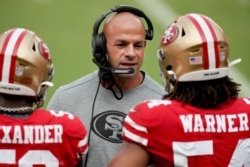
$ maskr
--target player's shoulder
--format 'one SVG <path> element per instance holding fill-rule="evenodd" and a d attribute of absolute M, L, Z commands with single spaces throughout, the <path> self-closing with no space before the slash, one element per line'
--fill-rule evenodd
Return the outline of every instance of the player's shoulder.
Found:
<path fill-rule="evenodd" d="M 55 124 L 60 124 L 65 125 L 69 124 L 72 125 L 77 124 L 82 124 L 82 123 L 78 117 L 69 112 L 65 111 L 61 111 L 49 110 L 50 109 L 44 110 L 38 109 L 36 115 L 36 117 L 40 117 L 40 120 L 44 120 L 46 123 L 46 120 L 50 122 L 48 123 Z"/>
<path fill-rule="evenodd" d="M 250 102 L 250 97 L 241 97 L 236 100 L 238 101 L 244 101 L 246 103 L 250 103 L 249 100 Z"/>
<path fill-rule="evenodd" d="M 170 108 L 169 108 L 172 103 L 172 101 L 168 100 L 162 100 L 158 99 L 160 100 L 147 100 L 139 103 L 129 110 L 127 117 L 125 118 L 125 122 L 128 123 L 132 121 L 129 120 L 133 120 L 132 122 L 136 122 L 136 123 L 145 125 L 149 126 L 153 126 L 152 124 L 156 125 L 154 124 L 157 122 L 161 122 L 160 120 L 165 117 L 171 110 Z M 151 125 L 148 124 L 150 121 Z"/>
<path fill-rule="evenodd" d="M 235 105 L 237 105 L 241 107 L 246 106 L 246 107 L 250 107 L 250 97 L 243 97 L 239 98 L 234 101 Z"/>
<path fill-rule="evenodd" d="M 172 106 L 173 101 L 169 100 L 153 99 L 155 100 L 146 100 L 139 103 L 130 110 L 133 112 L 140 112 L 140 114 L 145 114 L 149 115 L 151 114 L 155 114 L 162 111 L 163 110 L 168 110 L 168 108 Z"/>
<path fill-rule="evenodd" d="M 168 106 L 172 104 L 174 102 L 171 100 L 157 99 L 153 99 L 151 100 L 146 100 L 138 103 L 137 105 L 138 107 L 142 107 L 153 108 L 161 106 Z"/>

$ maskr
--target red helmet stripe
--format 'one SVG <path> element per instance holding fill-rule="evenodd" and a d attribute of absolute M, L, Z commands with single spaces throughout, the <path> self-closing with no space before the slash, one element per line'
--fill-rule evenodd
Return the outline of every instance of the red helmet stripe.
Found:
<path fill-rule="evenodd" d="M 3 65 L 1 69 L 2 71 L 2 76 L 1 80 L 4 82 L 6 82 L 13 83 L 14 81 L 15 72 L 16 62 L 16 58 L 18 50 L 22 41 L 24 37 L 27 32 L 25 29 L 22 29 L 18 28 L 8 34 L 6 39 L 4 42 L 4 46 L 2 51 L 1 51 L 3 59 L 2 62 Z"/>
<path fill-rule="evenodd" d="M 11 59 L 11 63 L 10 74 L 9 82 L 12 83 L 14 82 L 15 71 L 16 67 L 16 63 L 17 53 L 21 43 L 24 37 L 27 33 L 26 29 L 25 31 L 22 31 L 25 29 L 22 29 L 21 31 L 20 29 L 20 34 L 19 34 L 14 46 L 13 50 L 13 54 L 11 55 L 13 55 Z"/>
<path fill-rule="evenodd" d="M 202 40 L 203 54 L 203 61 L 204 69 L 208 69 L 209 64 L 208 63 L 208 54 L 207 50 L 208 50 L 207 46 L 206 39 L 204 32 L 203 33 L 202 28 L 198 21 L 195 17 L 196 15 L 193 14 L 191 15 L 192 14 L 186 16 L 194 23 L 194 24 L 200 34 Z"/>
<path fill-rule="evenodd" d="M 219 67 L 219 54 L 218 49 L 217 40 L 214 29 L 212 27 L 209 23 L 207 19 L 197 14 L 191 14 L 187 16 L 194 24 L 200 34 L 202 41 L 203 53 L 203 57 L 204 63 L 203 61 L 204 67 L 204 69 L 213 69 Z"/>
<path fill-rule="evenodd" d="M 4 66 L 5 54 L 8 42 L 14 31 L 14 30 L 10 31 L 9 31 L 4 42 L 3 41 L 3 45 L 0 51 L 0 68 L 1 66 L 0 70 L 1 78 L 0 77 L 1 81 L 3 81 L 4 73 L 3 74 Z"/>
<path fill-rule="evenodd" d="M 215 53 L 215 58 L 216 68 L 219 68 L 220 64 L 219 54 L 218 41 L 215 31 L 211 24 L 211 23 L 208 19 L 208 18 L 202 15 L 201 15 L 204 20 L 208 26 L 214 40 L 214 48 L 213 46 Z"/>

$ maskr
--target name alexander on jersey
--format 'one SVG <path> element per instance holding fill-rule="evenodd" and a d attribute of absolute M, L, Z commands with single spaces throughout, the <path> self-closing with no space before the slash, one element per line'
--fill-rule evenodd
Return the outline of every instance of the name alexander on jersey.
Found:
<path fill-rule="evenodd" d="M 10 126 L 0 126 L 0 143 L 9 144 L 33 144 L 52 143 L 62 143 L 63 127 L 60 125 L 54 124 L 52 125 L 26 125 L 22 126 L 18 125 Z"/>

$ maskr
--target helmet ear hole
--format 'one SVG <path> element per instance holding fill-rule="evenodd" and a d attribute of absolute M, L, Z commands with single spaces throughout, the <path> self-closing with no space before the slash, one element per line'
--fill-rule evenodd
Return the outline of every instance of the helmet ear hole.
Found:
<path fill-rule="evenodd" d="M 35 51 L 36 51 L 35 43 L 34 45 L 33 43 L 32 50 Z"/>
<path fill-rule="evenodd" d="M 173 69 L 172 65 L 168 65 L 166 68 L 167 72 L 168 71 Z"/>
<path fill-rule="evenodd" d="M 185 30 L 183 29 L 185 28 L 182 28 L 181 37 L 184 37 L 186 34 Z"/>

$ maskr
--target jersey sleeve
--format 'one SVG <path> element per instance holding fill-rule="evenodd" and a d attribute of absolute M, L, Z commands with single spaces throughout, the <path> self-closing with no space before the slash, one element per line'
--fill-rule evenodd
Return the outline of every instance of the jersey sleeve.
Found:
<path fill-rule="evenodd" d="M 132 142 L 136 143 L 145 147 L 147 146 L 149 141 L 151 137 L 149 131 L 152 130 L 158 125 L 159 119 L 162 119 L 160 115 L 160 113 L 159 109 L 160 105 L 165 103 L 168 101 L 156 100 L 149 100 L 151 101 L 147 101 L 140 103 L 130 110 L 124 121 L 123 132 L 123 137 L 125 141 Z"/>
<path fill-rule="evenodd" d="M 74 119 L 74 123 L 72 124 L 72 128 L 69 128 L 69 136 L 73 139 L 75 139 L 76 152 L 80 153 L 81 154 L 86 154 L 88 150 L 88 138 L 86 126 L 82 122 L 79 118 L 75 116 Z M 70 124 L 69 126 L 71 126 Z"/>
<path fill-rule="evenodd" d="M 85 154 L 88 150 L 88 139 L 87 130 L 85 124 L 76 116 L 68 112 L 62 111 L 54 111 L 50 110 L 51 113 L 58 118 L 63 126 L 64 130 L 64 136 L 68 144 L 69 149 L 72 149 L 76 151 L 74 152 L 81 154 Z"/>

